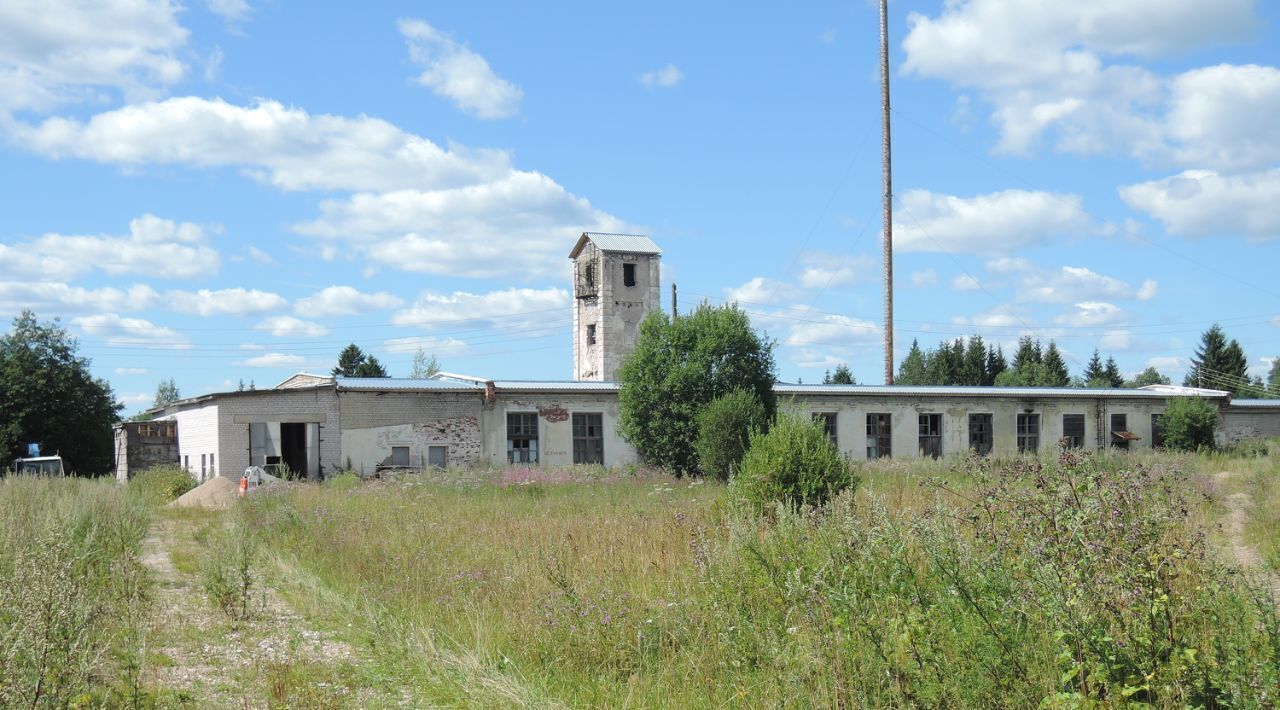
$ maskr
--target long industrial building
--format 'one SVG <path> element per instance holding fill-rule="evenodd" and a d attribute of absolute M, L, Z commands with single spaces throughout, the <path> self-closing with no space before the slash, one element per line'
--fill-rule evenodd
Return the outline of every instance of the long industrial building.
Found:
<path fill-rule="evenodd" d="M 367 476 L 380 470 L 507 465 L 566 466 L 576 464 L 624 465 L 641 462 L 636 452 L 619 434 L 617 369 L 634 347 L 640 321 L 659 306 L 659 248 L 644 236 L 584 233 L 571 251 L 574 270 L 574 381 L 497 380 L 445 373 L 430 379 L 346 378 L 299 373 L 271 389 L 217 393 L 186 399 L 152 411 L 155 420 L 176 422 L 178 463 L 199 480 L 218 475 L 237 477 L 248 466 L 280 467 L 315 480 L 349 468 Z M 948 455 L 970 451 L 1003 455 L 1045 452 L 1060 444 L 1091 450 L 1113 447 L 1140 449 L 1161 445 L 1161 417 L 1170 398 L 1198 396 L 1217 404 L 1220 412 L 1218 438 L 1221 443 L 1261 436 L 1280 436 L 1280 400 L 1231 400 L 1228 392 L 1169 386 L 1124 389 L 789 385 L 774 386 L 780 402 L 822 419 L 833 442 L 849 460 Z"/>

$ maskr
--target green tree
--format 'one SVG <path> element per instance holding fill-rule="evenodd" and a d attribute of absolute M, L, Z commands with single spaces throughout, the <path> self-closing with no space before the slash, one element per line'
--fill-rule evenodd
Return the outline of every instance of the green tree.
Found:
<path fill-rule="evenodd" d="M 1184 386 L 1200 387 L 1230 391 L 1233 395 L 1248 384 L 1247 373 L 1247 359 L 1239 343 L 1233 339 L 1229 340 L 1221 327 L 1215 323 L 1202 334 L 1202 340 L 1192 359 L 1190 368 L 1184 380 Z"/>
<path fill-rule="evenodd" d="M 25 454 L 25 443 L 39 443 L 45 453 L 62 455 L 66 470 L 82 474 L 101 474 L 111 470 L 113 463 L 113 427 L 123 406 L 117 403 L 109 384 L 90 373 L 90 361 L 77 355 L 78 341 L 67 334 L 57 321 L 42 324 L 29 309 L 14 319 L 10 332 L 0 338 L 0 454 L 8 459 Z"/>
<path fill-rule="evenodd" d="M 337 364 L 330 373 L 335 376 L 355 377 L 358 369 L 366 361 L 366 355 L 356 344 L 352 343 L 343 349 L 340 353 Z"/>
<path fill-rule="evenodd" d="M 410 372 L 409 377 L 413 379 L 427 379 L 439 373 L 441 369 L 439 362 L 434 354 L 428 356 L 425 352 L 423 348 L 419 347 L 413 359 Z"/>
<path fill-rule="evenodd" d="M 845 364 L 841 363 L 835 369 L 834 373 L 828 373 L 824 374 L 823 384 L 831 384 L 854 385 L 856 381 L 850 369 Z"/>
<path fill-rule="evenodd" d="M 152 408 L 156 408 L 165 406 L 181 399 L 181 395 L 174 379 L 170 378 L 159 382 L 153 401 Z"/>
<path fill-rule="evenodd" d="M 1125 386 L 1135 388 L 1153 385 L 1167 385 L 1171 384 L 1171 379 L 1162 374 L 1153 366 L 1149 366 L 1133 380 L 1125 384 Z"/>
<path fill-rule="evenodd" d="M 960 381 L 953 384 L 974 386 L 983 385 L 986 380 L 986 346 L 981 336 L 974 335 L 969 337 L 965 348 Z"/>
<path fill-rule="evenodd" d="M 740 388 L 756 393 L 765 409 L 766 417 L 771 417 L 775 407 L 773 387 L 776 377 L 773 349 L 774 343 L 755 333 L 745 312 L 733 304 L 716 307 L 703 303 L 691 313 L 671 319 L 662 311 L 653 312 L 642 323 L 634 352 L 624 360 L 619 372 L 620 432 L 648 462 L 670 468 L 677 476 L 698 472 L 695 446 L 697 413 L 714 399 Z"/>
<path fill-rule="evenodd" d="M 1070 383 L 1070 375 L 1066 364 L 1054 341 L 1050 340 L 1049 344 L 1044 353 L 1042 361 L 1046 377 L 1046 386 L 1057 387 L 1067 387 Z"/>
<path fill-rule="evenodd" d="M 1114 358 L 1109 356 L 1106 362 L 1105 368 L 1103 372 L 1103 376 L 1107 383 L 1107 386 L 1111 388 L 1120 388 L 1124 386 L 1125 379 Z"/>
<path fill-rule="evenodd" d="M 1092 387 L 1104 386 L 1104 367 L 1098 350 L 1095 348 L 1091 357 L 1081 377 L 1087 386 Z"/>
<path fill-rule="evenodd" d="M 1002 347 L 997 345 L 988 347 L 986 369 L 983 384 L 987 386 L 991 386 L 995 384 L 998 377 L 1007 370 L 1008 366 L 1007 360 L 1003 352 Z"/>
<path fill-rule="evenodd" d="M 821 422 L 796 412 L 784 412 L 779 415 L 767 432 L 758 432 L 752 435 L 749 449 L 743 458 L 739 474 L 734 478 L 732 489 L 738 497 L 750 504 L 757 513 L 766 512 L 777 501 L 793 507 L 804 505 L 820 505 L 858 481 L 827 436 Z"/>
<path fill-rule="evenodd" d="M 1213 446 L 1218 414 L 1217 407 L 1209 401 L 1198 397 L 1174 397 L 1169 400 L 1162 418 L 1165 446 L 1172 449 L 1192 451 Z"/>
<path fill-rule="evenodd" d="M 1278 356 L 1272 361 L 1268 379 L 1268 397 L 1280 398 L 1280 356 Z"/>
<path fill-rule="evenodd" d="M 371 378 L 385 378 L 389 376 L 387 372 L 375 356 L 366 354 L 356 345 L 352 343 L 345 347 L 340 353 L 337 366 L 330 373 L 335 376 Z"/>
<path fill-rule="evenodd" d="M 928 384 L 939 385 L 948 385 L 957 384 L 961 377 L 964 358 L 964 347 L 961 338 L 949 343 L 945 341 L 939 343 L 938 349 L 926 357 L 928 364 Z"/>
<path fill-rule="evenodd" d="M 901 363 L 894 381 L 898 385 L 923 385 L 927 383 L 928 375 L 928 365 L 916 339 L 914 339 L 907 355 Z"/>
<path fill-rule="evenodd" d="M 368 355 L 364 361 L 356 368 L 354 377 L 369 378 L 385 378 L 389 377 L 388 373 L 374 355 Z"/>
<path fill-rule="evenodd" d="M 766 428 L 767 422 L 764 406 L 754 391 L 739 389 L 717 398 L 711 402 L 696 415 L 698 437 L 695 446 L 702 475 L 726 482 L 736 472 L 749 445 L 752 433 Z"/>
<path fill-rule="evenodd" d="M 1042 348 L 1039 340 L 1034 340 L 1029 336 L 1024 336 L 1019 339 L 1018 348 L 1014 356 L 1011 366 L 1013 370 L 1029 371 L 1032 364 L 1039 365 L 1043 358 Z"/>

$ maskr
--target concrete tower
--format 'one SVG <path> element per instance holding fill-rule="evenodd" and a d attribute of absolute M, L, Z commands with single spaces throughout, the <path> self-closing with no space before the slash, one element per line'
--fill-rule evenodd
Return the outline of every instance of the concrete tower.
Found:
<path fill-rule="evenodd" d="M 582 234 L 569 256 L 574 265 L 574 381 L 615 381 L 623 359 L 634 350 L 641 321 L 651 312 L 660 308 L 660 249 L 646 236 L 586 232 Z"/>

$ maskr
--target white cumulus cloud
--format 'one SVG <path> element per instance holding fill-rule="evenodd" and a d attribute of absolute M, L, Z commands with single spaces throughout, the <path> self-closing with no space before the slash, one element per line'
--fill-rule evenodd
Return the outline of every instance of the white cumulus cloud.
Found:
<path fill-rule="evenodd" d="M 364 293 L 350 286 L 330 286 L 309 296 L 297 300 L 293 306 L 297 314 L 312 317 L 354 315 L 399 307 L 403 304 L 403 299 L 388 292 Z"/>
<path fill-rule="evenodd" d="M 194 314 L 204 317 L 220 315 L 242 315 L 259 314 L 278 310 L 287 305 L 287 301 L 278 294 L 259 290 L 236 287 L 216 290 L 202 289 L 194 292 L 177 290 L 167 292 L 165 296 L 170 308 L 178 312 Z"/>
<path fill-rule="evenodd" d="M 481 294 L 458 291 L 448 295 L 425 293 L 411 306 L 396 313 L 391 321 L 396 325 L 417 326 L 431 329 L 451 327 L 473 328 L 485 324 L 511 327 L 536 323 L 559 322 L 553 319 L 570 317 L 570 293 L 562 288 L 535 289 L 523 288 L 510 288 Z"/>
<path fill-rule="evenodd" d="M 321 204 L 321 218 L 295 225 L 296 232 L 343 244 L 378 265 L 416 272 L 461 276 L 519 275 L 524 277 L 563 273 L 565 258 L 565 236 L 588 231 L 619 232 L 630 230 L 624 222 L 592 206 L 541 173 L 519 171 L 492 183 L 447 190 L 429 191 L 406 190 L 384 193 L 361 193 L 345 200 L 327 200 Z"/>
<path fill-rule="evenodd" d="M 236 364 L 251 367 L 267 368 L 278 367 L 292 367 L 301 366 L 305 361 L 304 357 L 293 354 L 270 353 L 259 356 L 254 356 Z"/>
<path fill-rule="evenodd" d="M 646 72 L 640 75 L 639 82 L 647 88 L 668 88 L 676 86 L 684 77 L 681 71 L 673 64 L 669 63 L 664 67 L 660 69 Z"/>
<path fill-rule="evenodd" d="M 1280 169 L 1235 175 L 1225 175 L 1209 170 L 1189 170 L 1171 177 L 1120 187 L 1120 196 L 1130 207 L 1147 213 L 1161 222 L 1170 234 L 1187 237 L 1199 237 L 1240 234 L 1254 242 L 1271 242 L 1280 238 Z"/>
<path fill-rule="evenodd" d="M 73 0 L 7 0 L 0 8 L 0 109 L 47 111 L 68 103 L 99 100 L 104 90 L 121 92 L 130 99 L 158 93 L 184 77 L 187 67 L 177 56 L 186 44 L 189 32 L 176 21 L 180 6 L 169 0 L 102 0 L 96 3 Z"/>
<path fill-rule="evenodd" d="M 799 292 L 795 287 L 780 281 L 763 277 L 756 277 L 739 286 L 724 289 L 726 301 L 749 305 L 778 303 L 795 298 Z"/>
<path fill-rule="evenodd" d="M 895 214 L 894 246 L 904 252 L 970 253 L 980 255 L 1007 253 L 1048 244 L 1061 237 L 1090 234 L 1097 230 L 1082 206 L 1080 196 L 1037 191 L 1009 190 L 969 198 L 933 193 L 926 190 L 914 189 L 901 194 L 902 209 Z"/>
<path fill-rule="evenodd" d="M 365 116 L 355 118 L 314 114 L 265 99 L 245 108 L 215 98 L 183 97 L 159 101 L 138 103 L 97 114 L 86 121 L 62 117 L 50 118 L 37 125 L 18 124 L 15 129 L 20 144 L 31 151 L 53 158 L 77 158 L 122 166 L 181 165 L 196 167 L 237 167 L 256 178 L 285 190 L 391 190 L 408 188 L 431 189 L 471 184 L 502 176 L 510 170 L 507 153 L 496 150 L 471 151 L 455 146 L 446 150 L 427 139 L 405 132 L 388 122 Z"/>
<path fill-rule="evenodd" d="M 205 231 L 199 226 L 191 223 L 181 223 L 147 214 L 130 221 L 128 235 L 66 235 L 51 233 L 17 243 L 12 247 L 0 246 L 0 274 L 25 275 L 37 273 L 53 278 L 71 279 L 97 269 L 110 275 L 141 274 L 161 278 L 185 278 L 216 275 L 220 264 L 219 254 L 206 243 Z"/>
<path fill-rule="evenodd" d="M 192 347 L 190 340 L 187 336 L 171 329 L 157 325 L 145 319 L 121 317 L 117 314 L 112 313 L 77 317 L 70 322 L 80 327 L 87 335 L 103 339 L 106 344 L 120 346 L 135 346 L 159 349 L 188 349 Z"/>
<path fill-rule="evenodd" d="M 438 95 L 448 98 L 462 111 L 483 119 L 496 119 L 511 116 L 518 112 L 523 92 L 518 86 L 496 75 L 485 58 L 422 20 L 404 19 L 399 21 L 399 29 L 408 45 L 411 60 L 425 68 L 416 81 Z"/>
<path fill-rule="evenodd" d="M 319 337 L 329 333 L 329 329 L 321 324 L 288 316 L 275 316 L 263 320 L 256 325 L 254 329 L 268 332 L 278 337 Z"/>

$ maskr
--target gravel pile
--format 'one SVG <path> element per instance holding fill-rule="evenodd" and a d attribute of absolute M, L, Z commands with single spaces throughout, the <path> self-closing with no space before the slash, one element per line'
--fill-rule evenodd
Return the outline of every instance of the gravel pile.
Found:
<path fill-rule="evenodd" d="M 216 476 L 188 492 L 169 504 L 170 507 L 191 507 L 213 509 L 226 508 L 235 503 L 240 497 L 238 482 L 223 476 Z"/>

